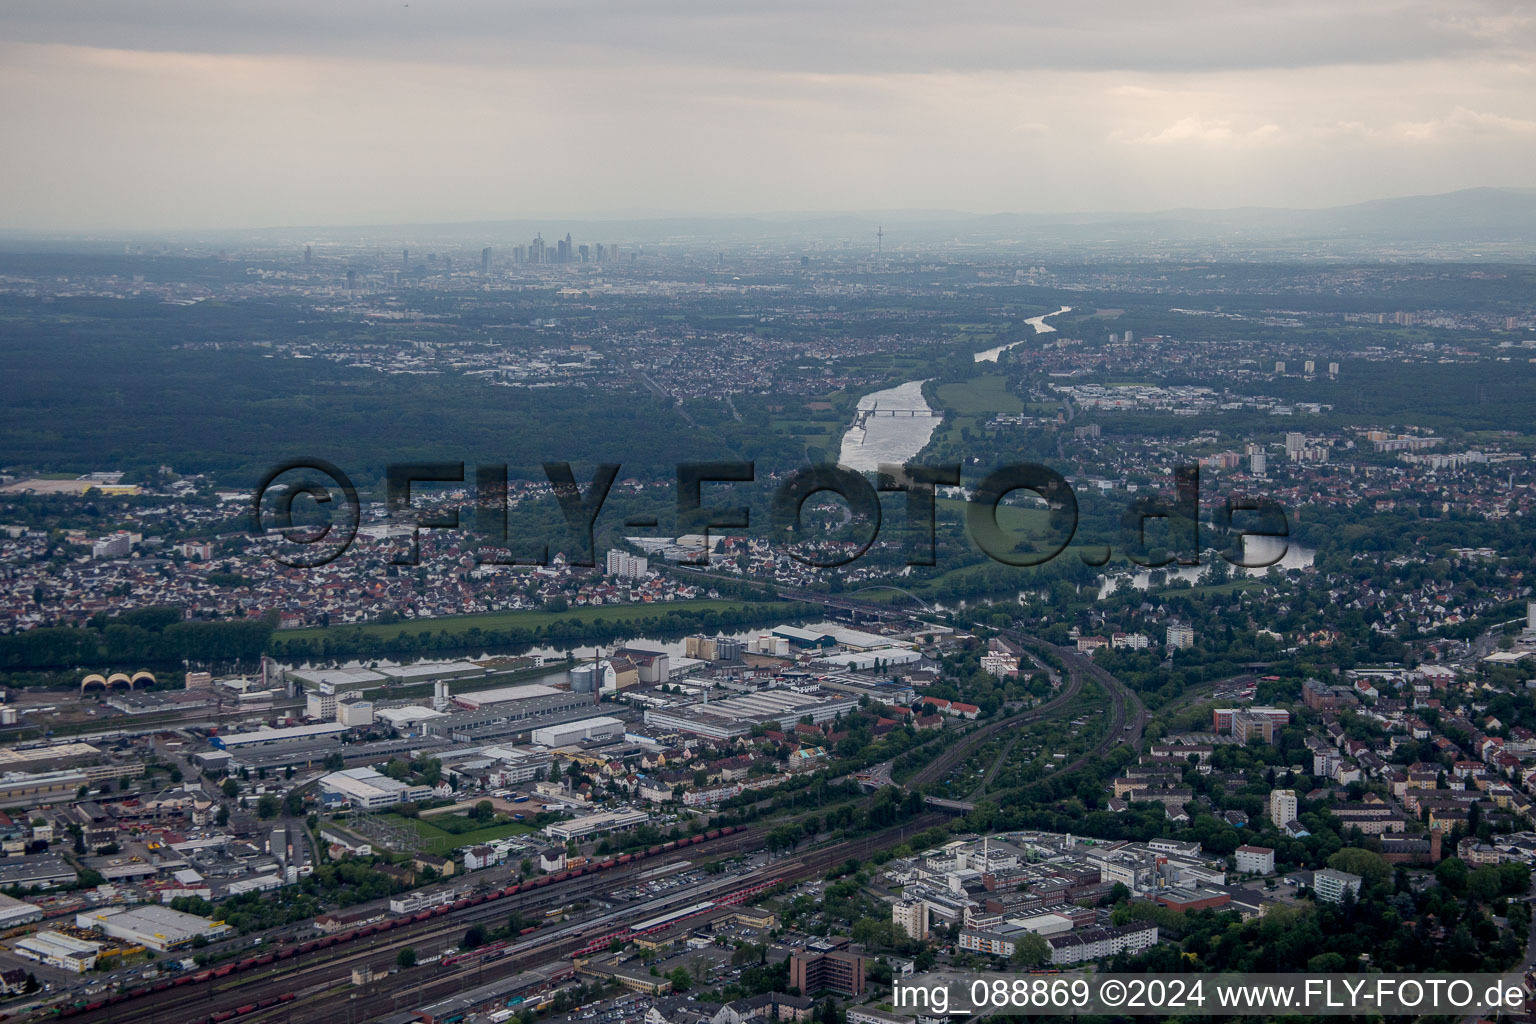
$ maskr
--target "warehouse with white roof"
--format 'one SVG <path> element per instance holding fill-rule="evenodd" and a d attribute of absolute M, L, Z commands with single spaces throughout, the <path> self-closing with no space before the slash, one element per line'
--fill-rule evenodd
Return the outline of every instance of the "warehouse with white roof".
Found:
<path fill-rule="evenodd" d="M 348 731 L 348 726 L 334 722 L 274 729 L 268 728 L 254 732 L 223 734 L 210 737 L 214 747 L 232 752 L 257 747 L 309 741 L 322 741 L 331 740 L 339 743 L 342 734 Z"/>
<path fill-rule="evenodd" d="M 625 731 L 624 721 L 606 715 L 570 722 L 550 725 L 534 729 L 531 734 L 531 741 L 537 745 L 554 748 L 582 742 L 621 739 Z"/>
<path fill-rule="evenodd" d="M 94 968 L 102 945 L 52 931 L 42 931 L 34 935 L 26 936 L 13 944 L 12 951 L 18 955 L 41 963 L 75 973 L 83 973 Z"/>
<path fill-rule="evenodd" d="M 412 786 L 389 777 L 371 768 L 363 767 L 330 773 L 320 778 L 318 783 L 321 793 L 338 795 L 355 807 L 370 809 L 387 807 L 429 798 L 432 791 L 428 786 Z"/>
<path fill-rule="evenodd" d="M 407 729 L 417 723 L 431 719 L 442 717 L 445 713 L 430 708 L 412 705 L 403 707 L 385 708 L 375 708 L 374 715 L 375 719 L 385 722 L 395 729 Z"/>
<path fill-rule="evenodd" d="M 16 926 L 33 922 L 41 919 L 43 915 L 42 909 L 35 905 L 0 893 L 0 930 L 7 930 Z"/>
<path fill-rule="evenodd" d="M 230 925 L 156 905 L 143 905 L 127 909 L 109 907 L 78 913 L 75 922 L 77 927 L 100 932 L 105 935 L 161 952 L 167 952 L 191 946 L 199 936 L 208 941 L 216 941 L 234 934 Z"/>
<path fill-rule="evenodd" d="M 550 696 L 556 694 L 569 692 L 540 684 L 528 684 L 519 686 L 510 686 L 453 695 L 452 699 L 453 703 L 467 710 L 476 711 L 495 705 L 509 703 L 529 698 Z"/>

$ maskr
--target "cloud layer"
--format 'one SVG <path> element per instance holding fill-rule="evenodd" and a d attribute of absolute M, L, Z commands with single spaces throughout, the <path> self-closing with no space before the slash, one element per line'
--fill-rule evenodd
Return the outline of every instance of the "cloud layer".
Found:
<path fill-rule="evenodd" d="M 299 3 L 19 0 L 0 13 L 0 228 L 166 228 L 429 221 L 653 210 L 705 212 L 895 208 L 1048 211 L 1247 205 L 1316 206 L 1479 185 L 1526 185 L 1536 148 L 1536 20 L 1521 3 L 1366 0 L 1352 4 L 1231 2 L 1036 4 L 969 2 L 728 3 L 681 0 L 603 5 L 489 0 Z"/>

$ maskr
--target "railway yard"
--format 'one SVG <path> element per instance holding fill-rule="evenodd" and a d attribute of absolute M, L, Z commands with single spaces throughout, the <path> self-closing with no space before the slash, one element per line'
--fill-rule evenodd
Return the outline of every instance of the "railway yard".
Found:
<path fill-rule="evenodd" d="M 118 1021 L 200 1024 L 230 1021 L 286 1021 L 375 1020 L 415 1005 L 425 1005 L 483 982 L 490 975 L 507 975 L 606 947 L 613 938 L 635 934 L 637 926 L 623 923 L 640 919 L 641 933 L 674 927 L 682 918 L 668 912 L 693 907 L 696 913 L 736 905 L 778 884 L 812 878 L 851 857 L 860 858 L 943 820 L 943 815 L 930 812 L 900 826 L 850 842 L 834 844 L 741 873 L 719 876 L 648 901 L 627 904 L 572 923 L 532 927 L 514 943 L 494 944 L 408 972 L 389 973 L 400 948 L 446 948 L 473 925 L 506 918 L 509 914 L 563 905 L 612 891 L 616 877 L 634 876 L 650 858 L 564 877 L 550 875 L 527 888 L 512 886 L 380 925 L 285 947 L 170 982 L 130 992 L 100 1005 L 68 1009 L 54 1016 L 89 1024 Z M 700 843 L 651 853 L 656 862 L 703 852 L 720 855 L 761 848 L 762 833 L 748 829 Z M 360 992 L 349 983 L 352 970 L 366 967 L 374 971 L 373 981 Z"/>

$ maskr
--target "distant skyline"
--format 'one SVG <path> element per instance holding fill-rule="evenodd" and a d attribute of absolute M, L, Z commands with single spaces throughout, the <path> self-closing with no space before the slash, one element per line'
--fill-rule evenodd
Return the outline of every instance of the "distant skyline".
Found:
<path fill-rule="evenodd" d="M 1510 0 L 1362 0 L 1354 4 L 1104 0 L 1089 7 L 975 0 L 940 5 L 910 0 L 725 4 L 704 0 L 584 7 L 552 0 L 253 2 L 14 0 L 0 17 L 0 230 L 171 230 L 688 214 L 924 209 L 1061 213 L 1264 206 L 1313 208 L 1480 186 L 1529 187 L 1536 162 L 1536 7 Z"/>

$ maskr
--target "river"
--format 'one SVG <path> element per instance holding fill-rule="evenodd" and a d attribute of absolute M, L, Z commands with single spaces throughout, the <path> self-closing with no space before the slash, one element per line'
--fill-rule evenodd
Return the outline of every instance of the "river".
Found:
<path fill-rule="evenodd" d="M 857 405 L 859 411 L 880 412 L 916 410 L 917 416 L 872 415 L 865 418 L 863 426 L 851 426 L 843 436 L 838 461 L 840 465 L 861 472 L 875 472 L 882 463 L 903 464 L 916 457 L 926 445 L 942 420 L 928 404 L 922 394 L 923 381 L 912 381 L 865 395 Z M 1053 312 L 1026 319 L 1036 334 L 1053 333 L 1056 329 L 1045 321 L 1050 317 L 1070 312 L 1072 307 L 1064 305 Z M 976 362 L 996 362 L 1000 353 L 1022 342 L 1015 342 L 974 354 Z"/>
<path fill-rule="evenodd" d="M 851 426 L 843 437 L 838 464 L 860 472 L 875 472 L 881 463 L 904 464 L 914 458 L 925 447 L 943 417 L 935 415 L 921 392 L 925 381 L 911 381 L 898 386 L 864 395 L 856 407 L 862 411 L 917 411 L 919 415 L 872 415 L 866 418 L 863 426 Z"/>
<path fill-rule="evenodd" d="M 1285 540 L 1260 536 L 1244 536 L 1244 557 L 1246 561 L 1262 561 L 1275 557 Z M 1129 579 L 1135 588 L 1146 591 L 1150 584 L 1151 570 L 1143 570 L 1135 573 L 1116 573 L 1103 576 L 1099 594 L 1102 599 L 1113 593 L 1122 579 Z M 1286 546 L 1284 554 L 1275 567 L 1281 570 L 1302 569 L 1312 566 L 1316 551 L 1291 544 Z M 1168 580 L 1179 578 L 1196 585 L 1210 559 L 1221 557 L 1213 551 L 1207 551 L 1201 565 L 1184 567 L 1170 566 L 1162 570 Z M 1263 577 L 1268 571 L 1268 567 L 1248 569 L 1229 565 L 1232 577 L 1250 576 Z"/>
<path fill-rule="evenodd" d="M 1054 312 L 1026 319 L 1026 323 L 1033 327 L 1035 334 L 1053 333 L 1057 331 L 1055 327 L 1045 322 L 1047 318 L 1063 314 L 1071 311 L 1072 307 L 1064 305 Z M 1020 341 L 977 352 L 974 357 L 974 362 L 997 362 L 1000 353 L 1025 342 Z"/>

